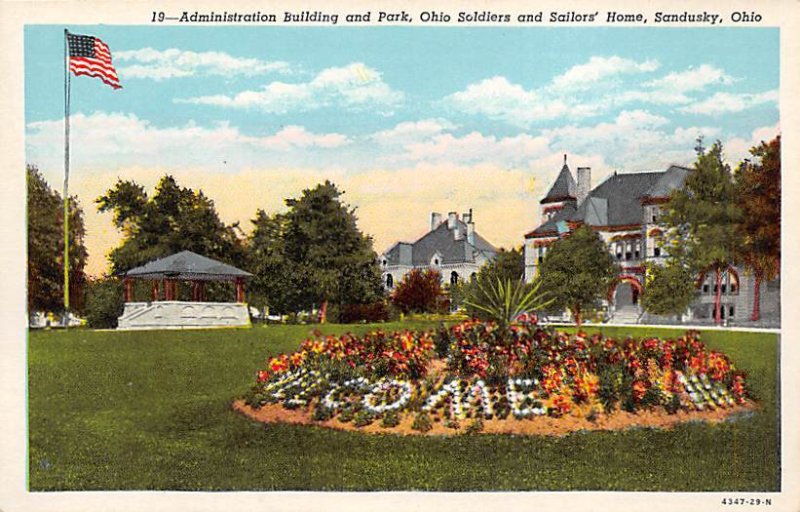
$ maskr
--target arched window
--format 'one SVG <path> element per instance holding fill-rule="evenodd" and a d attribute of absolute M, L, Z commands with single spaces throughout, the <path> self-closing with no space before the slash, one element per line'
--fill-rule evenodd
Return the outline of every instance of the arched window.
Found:
<path fill-rule="evenodd" d="M 453 271 L 454 272 L 451 272 L 450 280 L 450 284 L 453 285 L 454 285 L 458 284 L 459 276 L 457 272 Z"/>
<path fill-rule="evenodd" d="M 386 284 L 387 288 L 393 288 L 393 277 L 391 274 L 387 274 L 386 277 Z"/>
<path fill-rule="evenodd" d="M 470 276 L 470 281 L 474 281 L 477 276 L 477 274 L 476 272 L 472 272 Z"/>

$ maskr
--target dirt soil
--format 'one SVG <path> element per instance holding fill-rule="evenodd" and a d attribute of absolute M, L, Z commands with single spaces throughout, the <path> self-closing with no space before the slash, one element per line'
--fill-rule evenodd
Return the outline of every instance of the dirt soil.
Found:
<path fill-rule="evenodd" d="M 484 427 L 481 434 L 504 434 L 561 436 L 580 430 L 620 430 L 637 427 L 670 428 L 680 423 L 692 421 L 720 422 L 732 415 L 755 409 L 755 405 L 748 402 L 747 404 L 713 411 L 679 411 L 675 414 L 668 414 L 664 409 L 642 410 L 634 414 L 622 411 L 617 411 L 607 415 L 601 412 L 593 422 L 586 419 L 587 410 L 575 409 L 563 417 L 537 417 L 519 420 L 512 418 L 483 420 Z M 354 426 L 352 422 L 344 423 L 335 418 L 324 421 L 316 421 L 312 419 L 312 411 L 300 408 L 292 410 L 286 409 L 280 404 L 267 404 L 258 409 L 251 408 L 239 400 L 232 404 L 233 409 L 257 421 L 267 423 L 284 423 L 310 425 L 341 430 L 356 431 L 373 434 L 424 435 L 462 435 L 473 419 L 462 420 L 459 429 L 448 428 L 441 422 L 432 422 L 433 427 L 430 431 L 423 433 L 410 428 L 416 413 L 407 413 L 402 415 L 400 424 L 391 428 L 380 427 L 380 420 L 359 428 Z"/>

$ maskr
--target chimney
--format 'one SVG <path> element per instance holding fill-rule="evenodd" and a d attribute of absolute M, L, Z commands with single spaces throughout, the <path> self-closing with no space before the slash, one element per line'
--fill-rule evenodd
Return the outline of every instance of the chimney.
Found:
<path fill-rule="evenodd" d="M 435 230 L 442 222 L 442 216 L 441 214 L 436 212 L 432 212 L 431 215 L 431 231 Z"/>
<path fill-rule="evenodd" d="M 474 222 L 472 221 L 470 216 L 470 221 L 466 224 L 467 226 L 467 240 L 469 244 L 474 245 L 475 243 L 475 238 L 474 234 L 475 228 Z"/>
<path fill-rule="evenodd" d="M 458 216 L 457 212 L 449 212 L 448 214 L 447 225 L 448 229 L 451 230 L 456 229 L 458 226 Z"/>
<path fill-rule="evenodd" d="M 577 167 L 577 183 L 576 198 L 579 206 L 586 198 L 591 190 L 591 167 Z"/>

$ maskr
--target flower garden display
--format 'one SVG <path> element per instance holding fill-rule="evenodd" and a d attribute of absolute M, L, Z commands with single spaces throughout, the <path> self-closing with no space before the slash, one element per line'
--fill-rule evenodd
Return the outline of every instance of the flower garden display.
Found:
<path fill-rule="evenodd" d="M 665 425 L 705 415 L 714 420 L 748 405 L 744 373 L 737 370 L 726 355 L 706 348 L 693 330 L 676 339 L 615 340 L 601 335 L 569 334 L 539 328 L 534 322 L 515 323 L 503 328 L 494 323 L 470 320 L 436 332 L 373 332 L 360 337 L 350 335 L 319 337 L 303 342 L 298 352 L 271 357 L 248 396 L 236 406 L 255 418 L 264 409 L 275 411 L 296 409 L 307 422 L 336 427 L 361 425 L 368 431 L 384 431 L 396 428 L 405 433 L 450 432 L 469 417 L 484 432 L 530 432 L 529 425 L 557 426 L 559 422 L 582 428 L 591 425 L 601 428 L 647 423 Z M 437 359 L 433 346 L 446 347 L 446 357 Z M 383 419 L 379 426 L 373 419 Z"/>

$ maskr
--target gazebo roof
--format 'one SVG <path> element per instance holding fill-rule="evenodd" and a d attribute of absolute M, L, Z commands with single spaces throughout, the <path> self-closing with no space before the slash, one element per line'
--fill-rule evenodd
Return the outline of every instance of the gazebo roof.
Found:
<path fill-rule="evenodd" d="M 142 266 L 127 271 L 124 275 L 131 278 L 148 279 L 159 279 L 166 278 L 184 280 L 230 281 L 240 278 L 250 277 L 252 274 L 227 264 L 202 256 L 190 251 L 183 251 L 173 255 L 150 262 Z"/>

